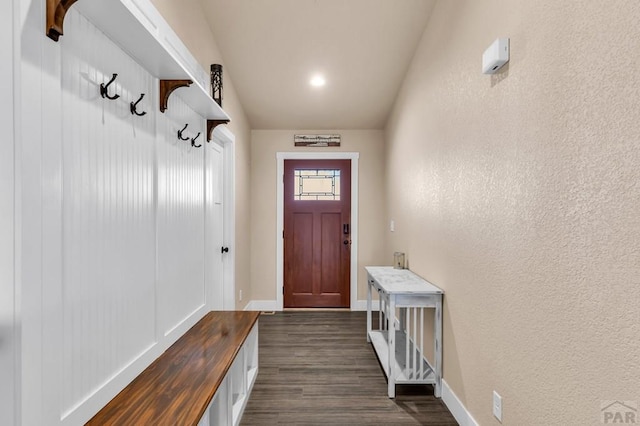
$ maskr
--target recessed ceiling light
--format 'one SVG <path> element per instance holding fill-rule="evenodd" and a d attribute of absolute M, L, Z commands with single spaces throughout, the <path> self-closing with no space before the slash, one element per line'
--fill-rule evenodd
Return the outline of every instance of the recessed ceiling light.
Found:
<path fill-rule="evenodd" d="M 326 82 L 325 78 L 321 75 L 315 75 L 310 81 L 311 86 L 316 87 L 321 87 L 325 85 L 327 83 Z"/>

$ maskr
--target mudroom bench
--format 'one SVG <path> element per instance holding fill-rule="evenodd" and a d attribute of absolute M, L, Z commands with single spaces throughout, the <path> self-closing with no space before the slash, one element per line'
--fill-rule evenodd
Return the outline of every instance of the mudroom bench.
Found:
<path fill-rule="evenodd" d="M 89 421 L 87 425 L 238 425 L 258 372 L 258 322 L 259 312 L 236 311 L 230 312 L 212 311 L 199 321 L 127 386 Z"/>

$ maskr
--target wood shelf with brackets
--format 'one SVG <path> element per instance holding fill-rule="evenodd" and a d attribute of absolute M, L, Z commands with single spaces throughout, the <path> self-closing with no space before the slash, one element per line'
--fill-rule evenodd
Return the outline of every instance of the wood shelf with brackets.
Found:
<path fill-rule="evenodd" d="M 228 124 L 231 120 L 207 120 L 207 142 L 211 141 L 213 136 L 213 132 L 218 125 L 224 124 Z"/>
<path fill-rule="evenodd" d="M 205 72 L 168 24 L 149 0 L 46 0 L 47 10 L 46 33 L 52 40 L 64 42 L 62 37 L 64 17 L 72 5 L 142 66 L 152 75 L 162 81 L 169 80 L 188 80 L 192 82 L 187 89 L 180 92 L 180 97 L 193 109 L 207 120 L 230 120 L 228 114 L 214 101 L 205 87 L 209 86 L 209 73 Z"/>
<path fill-rule="evenodd" d="M 164 113 L 168 107 L 168 101 L 171 94 L 177 89 L 183 87 L 189 87 L 194 82 L 191 80 L 160 80 L 160 98 L 159 96 L 160 104 L 160 111 Z"/>
<path fill-rule="evenodd" d="M 69 9 L 77 0 L 46 0 L 46 5 L 47 9 L 46 16 L 46 33 L 48 37 L 55 41 L 58 41 L 60 36 L 63 35 L 63 24 L 66 14 Z"/>

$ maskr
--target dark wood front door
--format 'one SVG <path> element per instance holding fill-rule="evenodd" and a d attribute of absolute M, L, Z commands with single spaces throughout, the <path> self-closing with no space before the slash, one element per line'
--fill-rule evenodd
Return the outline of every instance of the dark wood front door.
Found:
<path fill-rule="evenodd" d="M 284 308 L 321 307 L 349 307 L 350 286 L 351 216 L 351 160 L 285 160 L 284 177 Z"/>

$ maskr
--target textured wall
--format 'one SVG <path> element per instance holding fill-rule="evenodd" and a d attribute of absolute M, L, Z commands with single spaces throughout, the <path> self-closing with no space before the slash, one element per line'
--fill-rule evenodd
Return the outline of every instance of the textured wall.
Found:
<path fill-rule="evenodd" d="M 231 77 L 227 71 L 224 76 L 223 108 L 233 119 L 227 128 L 235 135 L 235 193 L 236 203 L 235 210 L 236 218 L 235 233 L 236 243 L 235 258 L 236 266 L 235 270 L 236 300 L 238 309 L 242 309 L 251 297 L 250 276 L 250 197 L 251 154 L 250 149 L 250 128 L 244 112 L 236 94 Z M 212 63 L 225 64 L 208 24 L 205 19 L 200 0 L 150 0 L 206 71 Z M 243 301 L 238 301 L 238 293 L 241 289 L 243 293 Z"/>
<path fill-rule="evenodd" d="M 438 1 L 386 127 L 388 219 L 395 219 L 397 232 L 388 234 L 387 251 L 406 250 L 411 268 L 446 291 L 444 338 L 444 378 L 480 424 L 498 424 L 491 414 L 491 393 L 494 388 L 503 396 L 504 425 L 599 424 L 601 400 L 640 400 L 640 244 L 640 161 L 639 66 L 640 4 L 636 1 L 456 1 Z M 511 64 L 493 77 L 480 74 L 482 52 L 498 35 L 511 37 Z"/>
<path fill-rule="evenodd" d="M 377 130 L 365 131 L 352 130 L 344 131 L 329 131 L 253 130 L 252 135 L 252 223 L 251 231 L 252 263 L 252 294 L 254 300 L 276 300 L 276 241 L 274 237 L 276 230 L 276 153 L 297 151 L 308 152 L 315 151 L 326 152 L 328 148 L 294 148 L 292 136 L 296 133 L 340 133 L 342 137 L 342 145 L 338 150 L 348 152 L 359 152 L 359 193 L 358 300 L 366 300 L 366 276 L 362 268 L 368 265 L 385 263 L 389 265 L 393 257 L 384 255 L 383 245 L 384 233 L 383 132 Z"/>

